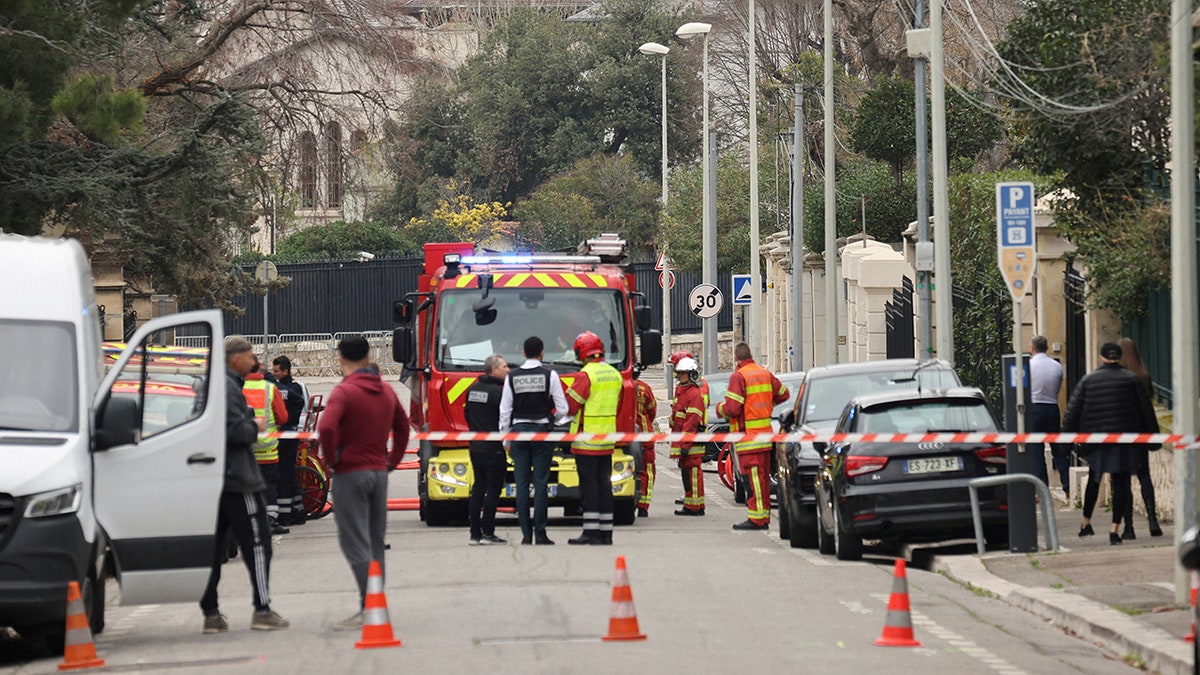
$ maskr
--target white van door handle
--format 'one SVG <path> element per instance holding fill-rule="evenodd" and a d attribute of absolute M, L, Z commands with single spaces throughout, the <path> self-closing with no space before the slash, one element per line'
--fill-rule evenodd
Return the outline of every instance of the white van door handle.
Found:
<path fill-rule="evenodd" d="M 197 464 L 213 464 L 217 459 L 213 456 L 201 453 L 197 453 L 188 457 L 187 462 L 188 465 Z"/>

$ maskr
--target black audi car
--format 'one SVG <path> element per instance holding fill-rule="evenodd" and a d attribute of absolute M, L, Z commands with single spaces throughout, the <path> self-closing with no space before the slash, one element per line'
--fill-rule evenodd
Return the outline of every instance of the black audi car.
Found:
<path fill-rule="evenodd" d="M 815 367 L 806 372 L 802 382 L 778 420 L 783 431 L 813 434 L 830 434 L 846 405 L 857 396 L 874 393 L 955 387 L 961 384 L 951 365 L 941 360 L 890 359 Z M 823 445 L 806 442 L 775 443 L 775 462 L 778 485 L 779 533 L 781 538 L 790 540 L 792 547 L 812 548 L 817 546 L 816 509 L 814 482 L 820 466 Z"/>
<path fill-rule="evenodd" d="M 1006 472 L 1006 445 L 990 443 L 913 442 L 857 442 L 834 443 L 825 448 L 816 484 L 818 541 L 820 551 L 843 560 L 861 559 L 864 539 L 924 541 L 972 537 L 974 530 L 968 480 Z M 980 389 L 972 388 L 885 393 L 858 397 L 845 407 L 834 431 L 838 433 L 912 434 L 997 431 L 996 416 Z M 985 538 L 990 546 L 996 547 L 1008 542 L 1007 492 L 1003 486 L 978 489 Z"/>

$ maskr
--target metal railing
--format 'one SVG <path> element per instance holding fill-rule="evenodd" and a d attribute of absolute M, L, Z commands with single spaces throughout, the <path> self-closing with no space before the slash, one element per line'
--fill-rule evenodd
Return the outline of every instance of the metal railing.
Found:
<path fill-rule="evenodd" d="M 983 532 L 982 518 L 977 488 L 1011 484 L 1018 482 L 1025 482 L 1033 484 L 1038 493 L 1043 515 L 1043 522 L 1047 547 L 1051 551 L 1058 551 L 1059 545 L 1053 503 L 1048 487 L 1035 475 L 1018 473 L 977 478 L 968 481 L 974 527 L 978 553 L 982 555 L 986 550 Z"/>

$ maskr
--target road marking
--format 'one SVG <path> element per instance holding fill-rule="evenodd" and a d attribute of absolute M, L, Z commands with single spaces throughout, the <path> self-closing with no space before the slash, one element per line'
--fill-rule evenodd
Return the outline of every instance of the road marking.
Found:
<path fill-rule="evenodd" d="M 943 640 L 960 652 L 976 659 L 992 669 L 1005 675 L 1024 675 L 1025 671 L 1001 658 L 990 651 L 940 625 L 928 616 L 919 611 L 910 609 L 911 620 L 914 626 L 928 627 L 927 633 L 936 639 Z M 875 599 L 887 603 L 890 599 L 890 594 L 877 594 L 870 594 Z M 922 639 L 917 635 L 918 640 Z"/>
<path fill-rule="evenodd" d="M 775 551 L 765 548 L 753 548 L 752 550 L 757 553 L 768 555 L 774 555 Z"/>
<path fill-rule="evenodd" d="M 601 636 L 567 636 L 538 636 L 516 637 L 481 638 L 474 639 L 477 645 L 535 644 L 544 643 L 564 643 L 601 642 Z"/>
<path fill-rule="evenodd" d="M 857 614 L 870 614 L 874 611 L 864 606 L 860 601 L 842 600 L 838 602 L 850 611 Z"/>

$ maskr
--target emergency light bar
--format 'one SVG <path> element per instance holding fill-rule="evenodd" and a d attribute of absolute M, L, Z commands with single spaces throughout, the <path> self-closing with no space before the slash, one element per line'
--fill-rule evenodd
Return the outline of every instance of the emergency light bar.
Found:
<path fill-rule="evenodd" d="M 466 265 L 477 264 L 512 265 L 528 265 L 536 263 L 554 263 L 599 264 L 602 260 L 597 256 L 580 256 L 545 254 L 507 254 L 509 255 L 475 256 L 466 256 L 461 259 L 461 263 Z"/>

